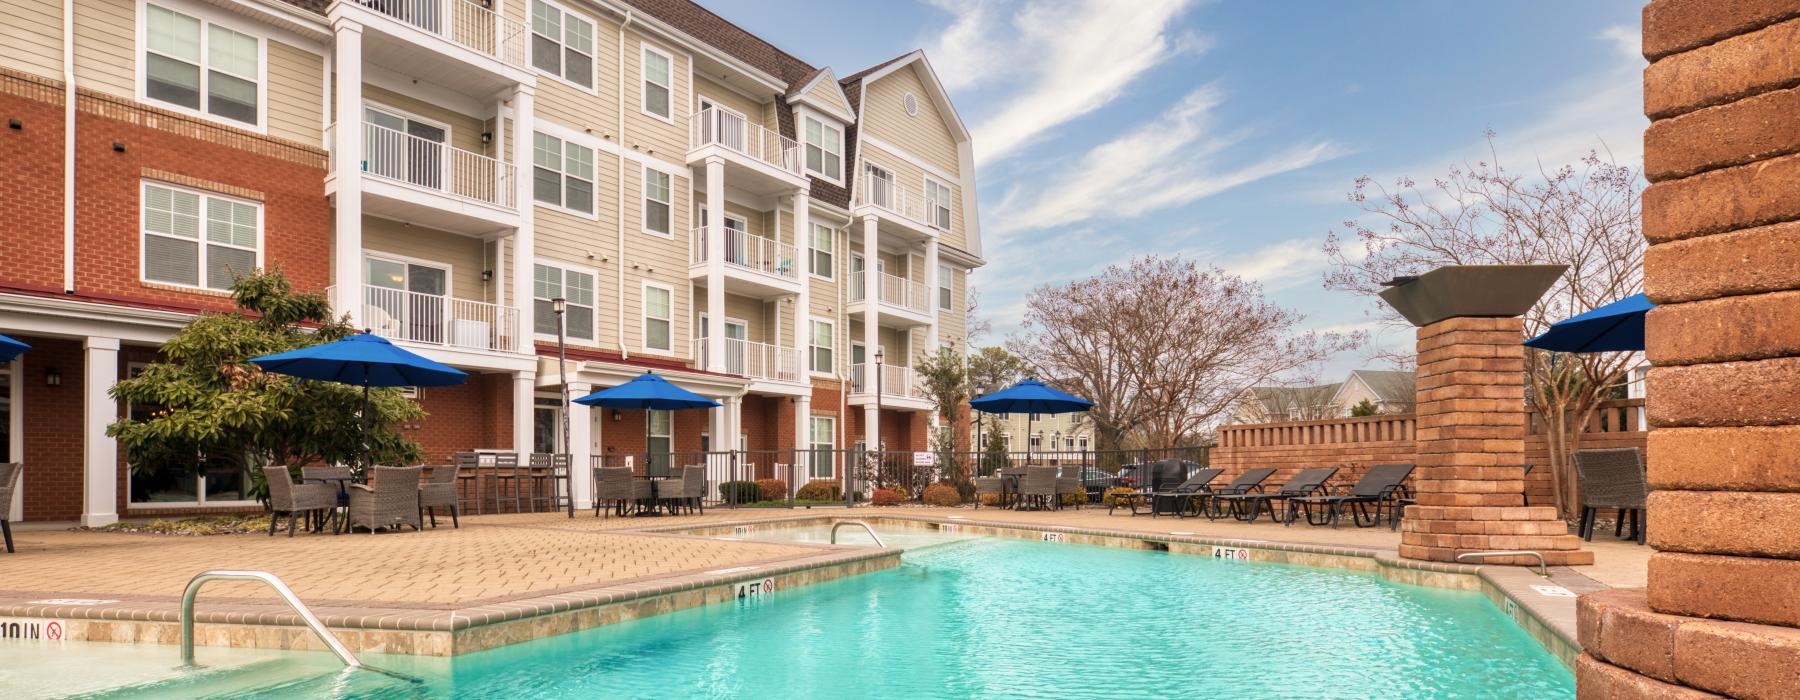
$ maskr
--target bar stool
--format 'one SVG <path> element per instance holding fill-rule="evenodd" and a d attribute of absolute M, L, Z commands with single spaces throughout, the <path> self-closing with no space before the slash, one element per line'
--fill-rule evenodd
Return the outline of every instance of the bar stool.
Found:
<path fill-rule="evenodd" d="M 550 512 L 560 510 L 567 506 L 568 493 L 566 487 L 570 476 L 571 456 L 566 453 L 534 453 L 530 455 L 529 474 L 531 481 L 531 496 L 530 501 L 533 512 L 537 512 L 539 504 L 548 504 Z"/>
<path fill-rule="evenodd" d="M 472 503 L 474 514 L 482 514 L 481 482 L 478 480 L 481 455 L 474 452 L 458 452 L 452 457 L 457 471 L 458 508 L 466 513 L 471 510 L 470 506 Z"/>
<path fill-rule="evenodd" d="M 511 499 L 515 513 L 520 512 L 522 496 L 520 488 L 519 457 L 517 453 L 497 453 L 492 455 L 493 461 L 492 479 L 489 491 L 494 501 L 494 513 L 501 513 L 502 498 Z"/>

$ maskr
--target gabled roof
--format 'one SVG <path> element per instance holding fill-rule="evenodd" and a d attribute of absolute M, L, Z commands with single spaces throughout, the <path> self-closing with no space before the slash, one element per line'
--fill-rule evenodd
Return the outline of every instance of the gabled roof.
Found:
<path fill-rule="evenodd" d="M 803 104 L 848 124 L 856 121 L 856 115 L 846 109 L 850 102 L 830 67 L 820 67 L 804 80 L 792 87 L 785 97 L 790 104 Z"/>
<path fill-rule="evenodd" d="M 1361 370 L 1353 370 L 1350 378 L 1359 380 L 1385 404 L 1412 404 L 1416 402 L 1416 373 L 1403 371 Z"/>
<path fill-rule="evenodd" d="M 923 50 L 915 50 L 852 74 L 840 81 L 849 93 L 854 86 L 859 94 L 861 84 L 872 82 L 903 68 L 913 67 L 918 71 L 921 83 L 925 86 L 928 98 L 932 99 L 939 112 L 947 117 L 947 124 L 955 140 L 965 142 L 970 139 L 970 133 L 951 101 L 947 92 L 938 78 Z"/>
<path fill-rule="evenodd" d="M 1248 390 L 1261 406 L 1264 414 L 1273 417 L 1286 417 L 1293 408 L 1307 409 L 1330 404 L 1343 384 L 1334 383 L 1322 385 L 1301 387 L 1285 387 L 1275 386 L 1253 387 Z"/>

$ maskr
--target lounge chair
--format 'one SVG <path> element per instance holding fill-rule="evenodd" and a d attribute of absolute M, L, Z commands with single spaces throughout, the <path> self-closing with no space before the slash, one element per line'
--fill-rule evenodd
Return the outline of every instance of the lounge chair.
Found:
<path fill-rule="evenodd" d="M 1196 516 L 1200 514 L 1199 504 L 1210 491 L 1210 483 L 1225 471 L 1220 468 L 1205 468 L 1195 472 L 1185 481 L 1163 491 L 1146 494 L 1151 503 L 1150 514 L 1154 517 L 1162 510 L 1161 501 L 1171 500 L 1176 507 L 1174 511 L 1178 517 L 1186 517 L 1190 511 Z"/>
<path fill-rule="evenodd" d="M 346 528 L 361 526 L 368 528 L 372 534 L 376 529 L 398 530 L 401 525 L 409 525 L 422 532 L 423 521 L 419 506 L 421 467 L 376 467 L 372 471 L 374 485 L 354 484 L 349 485 L 349 511 L 346 520 Z"/>
<path fill-rule="evenodd" d="M 1285 517 L 1276 510 L 1276 501 L 1282 501 L 1284 506 L 1290 498 L 1326 493 L 1325 483 L 1337 472 L 1338 467 L 1315 467 L 1301 470 L 1275 493 L 1259 492 L 1213 496 L 1214 509 L 1222 502 L 1229 506 L 1233 518 L 1246 523 L 1254 522 L 1265 509 L 1273 521 L 1291 522 L 1293 514 L 1291 508 L 1286 509 Z"/>
<path fill-rule="evenodd" d="M 1378 525 L 1384 512 L 1389 512 L 1390 520 L 1397 518 L 1397 501 L 1410 495 L 1403 482 L 1415 468 L 1412 464 L 1373 465 L 1347 492 L 1325 495 L 1313 495 L 1288 498 L 1289 508 L 1298 507 L 1303 511 L 1308 523 L 1315 526 L 1329 524 L 1335 526 L 1345 507 L 1350 505 L 1354 523 L 1358 528 Z M 1374 509 L 1372 517 L 1368 511 L 1371 503 Z M 1315 505 L 1323 512 L 1315 514 Z"/>
<path fill-rule="evenodd" d="M 0 536 L 3 536 L 5 551 L 14 554 L 14 545 L 10 528 L 10 521 L 18 516 L 12 511 L 13 495 L 17 493 L 23 472 L 23 463 L 0 463 Z"/>
<path fill-rule="evenodd" d="M 1225 486 L 1200 495 L 1203 503 L 1199 504 L 1203 512 L 1209 520 L 1215 520 L 1225 515 L 1217 499 L 1224 496 L 1243 495 L 1262 492 L 1262 483 L 1277 470 L 1273 468 L 1259 468 L 1247 470 Z"/>
<path fill-rule="evenodd" d="M 1617 509 L 1615 536 L 1623 536 L 1624 522 L 1629 515 L 1632 522 L 1632 535 L 1640 545 L 1644 543 L 1646 534 L 1641 517 L 1646 505 L 1648 489 L 1645 467 L 1637 448 L 1579 449 L 1574 456 L 1582 508 L 1578 532 L 1588 541 L 1592 540 L 1596 511 L 1600 508 Z"/>
<path fill-rule="evenodd" d="M 271 512 L 269 535 L 274 535 L 281 516 L 286 515 L 288 519 L 287 531 L 290 538 L 294 535 L 296 523 L 301 517 L 324 511 L 331 512 L 331 521 L 335 521 L 338 503 L 337 487 L 331 483 L 319 482 L 295 484 L 287 466 L 263 466 L 262 471 L 268 487 Z M 318 528 L 322 530 L 325 521 L 321 521 Z"/>
<path fill-rule="evenodd" d="M 426 514 L 432 527 L 436 528 L 435 510 L 440 507 L 448 508 L 453 524 L 453 529 L 459 528 L 459 515 L 457 481 L 460 472 L 459 468 L 452 466 L 434 466 L 427 482 L 419 486 L 419 506 Z"/>
<path fill-rule="evenodd" d="M 646 480 L 635 478 L 630 467 L 595 467 L 593 479 L 595 491 L 594 505 L 595 515 L 602 516 L 603 507 L 610 511 L 615 510 L 621 515 L 625 515 L 627 506 L 638 506 L 651 497 L 651 484 Z"/>

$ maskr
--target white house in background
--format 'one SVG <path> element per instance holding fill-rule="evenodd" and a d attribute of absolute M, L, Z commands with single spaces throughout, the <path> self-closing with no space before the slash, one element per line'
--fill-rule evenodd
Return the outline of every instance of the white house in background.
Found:
<path fill-rule="evenodd" d="M 1350 416 L 1355 406 L 1366 400 L 1375 407 L 1378 414 L 1408 413 L 1415 409 L 1415 372 L 1363 370 L 1353 370 L 1342 382 L 1300 387 L 1275 386 L 1253 387 L 1246 391 L 1233 415 L 1234 423 L 1260 423 L 1305 420 L 1320 420 Z"/>

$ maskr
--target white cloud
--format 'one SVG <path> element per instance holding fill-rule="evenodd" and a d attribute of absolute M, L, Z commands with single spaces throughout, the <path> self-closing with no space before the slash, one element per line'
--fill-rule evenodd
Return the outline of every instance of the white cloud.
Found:
<path fill-rule="evenodd" d="M 1216 262 L 1220 267 L 1233 274 L 1262 284 L 1266 291 L 1286 289 L 1310 283 L 1317 286 L 1322 272 L 1330 263 L 1316 239 L 1292 239 L 1258 249 L 1227 257 Z"/>
<path fill-rule="evenodd" d="M 972 129 L 977 157 L 986 165 L 1010 155 L 1057 126 L 1109 104 L 1144 73 L 1176 56 L 1204 50 L 1208 41 L 1192 33 L 1170 36 L 1173 22 L 1191 0 L 1138 0 L 1127 7 L 1107 0 L 1027 0 L 1018 6 L 987 0 L 971 2 L 933 1 L 953 16 L 951 25 L 928 42 L 927 51 L 949 89 L 991 86 L 1006 80 L 1021 87 L 1003 99 L 1004 107 L 980 120 Z"/>
<path fill-rule="evenodd" d="M 1218 135 L 1212 127 L 1211 114 L 1224 98 L 1217 86 L 1205 85 L 1192 91 L 1162 115 L 1121 136 L 1092 148 L 1050 183 L 1013 187 L 997 205 L 989 218 L 989 230 L 998 235 L 1070 224 L 1100 217 L 1131 217 L 1185 204 L 1254 181 L 1302 168 L 1334 157 L 1341 152 L 1329 141 L 1294 145 L 1247 164 L 1222 168 L 1217 162 L 1222 152 L 1242 137 Z"/>

